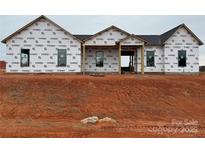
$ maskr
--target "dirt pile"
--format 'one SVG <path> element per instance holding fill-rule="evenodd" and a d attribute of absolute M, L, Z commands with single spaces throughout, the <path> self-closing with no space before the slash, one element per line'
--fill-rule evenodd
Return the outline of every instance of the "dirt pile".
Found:
<path fill-rule="evenodd" d="M 0 122 L 0 130 L 3 129 L 8 120 L 24 119 L 30 119 L 30 122 L 26 122 L 26 126 L 21 126 L 17 127 L 15 121 L 12 128 L 25 129 L 29 126 L 30 130 L 35 132 L 35 127 L 31 127 L 36 121 L 41 120 L 49 124 L 44 127 L 40 126 L 36 123 L 40 127 L 41 133 L 46 132 L 48 137 L 52 136 L 46 128 L 49 127 L 55 128 L 55 137 L 67 136 L 72 137 L 87 137 L 86 134 L 91 137 L 99 136 L 104 137 L 104 136 L 111 137 L 111 135 L 101 130 L 113 130 L 113 127 L 118 130 L 117 135 L 113 135 L 119 137 L 123 136 L 120 130 L 126 131 L 137 130 L 136 126 L 144 126 L 146 122 L 169 122 L 174 119 L 194 119 L 198 121 L 201 127 L 205 125 L 205 75 L 184 76 L 186 75 L 147 75 L 143 76 L 131 75 L 96 77 L 91 76 L 69 75 L 20 75 L 0 74 L 0 116 L 3 121 Z M 79 121 L 94 114 L 101 119 L 105 117 L 111 117 L 119 122 L 117 126 L 107 126 L 99 124 L 88 129 L 81 125 Z M 66 134 L 60 126 L 68 126 L 67 131 L 71 124 L 73 124 L 70 134 Z M 16 131 L 11 129 L 10 134 Z M 124 136 L 129 137 L 129 132 Z M 31 137 L 36 135 L 34 134 L 30 133 Z M 101 131 L 96 133 L 96 129 Z M 139 134 L 133 136 L 139 136 Z M 93 134 L 93 129 L 95 133 Z"/>

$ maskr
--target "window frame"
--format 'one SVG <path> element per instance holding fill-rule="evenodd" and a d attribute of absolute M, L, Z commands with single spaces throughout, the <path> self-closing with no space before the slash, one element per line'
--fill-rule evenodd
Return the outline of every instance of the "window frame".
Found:
<path fill-rule="evenodd" d="M 67 65 L 67 50 L 65 49 L 57 49 L 57 66 L 60 67 L 66 67 Z M 65 50 L 65 64 L 64 65 L 60 65 L 60 59 L 59 54 L 60 56 L 59 52 L 63 50 L 64 52 Z"/>
<path fill-rule="evenodd" d="M 155 52 L 157 51 L 153 50 L 147 50 L 146 53 L 146 67 L 155 67 Z M 153 52 L 153 62 L 154 60 L 153 65 L 154 66 L 148 65 L 148 52 Z"/>
<path fill-rule="evenodd" d="M 30 49 L 25 49 L 21 48 L 20 61 L 20 66 L 23 67 L 30 67 Z M 23 58 L 22 57 L 23 52 L 25 52 L 26 51 L 29 53 L 25 53 L 23 54 L 28 54 L 28 55 L 27 59 L 28 63 L 29 64 L 25 65 L 22 63 Z"/>
<path fill-rule="evenodd" d="M 187 51 L 182 49 L 183 50 L 178 50 L 178 67 L 182 67 L 182 68 L 187 66 Z M 180 59 L 180 52 L 185 52 L 185 65 L 180 65 L 180 61 L 179 63 Z"/>
<path fill-rule="evenodd" d="M 96 62 L 96 67 L 104 67 L 104 51 L 96 51 L 96 57 L 95 56 Z M 97 53 L 102 53 L 102 57 L 99 59 L 102 59 L 102 64 L 98 65 L 97 61 L 98 63 L 97 56 L 98 54 Z"/>

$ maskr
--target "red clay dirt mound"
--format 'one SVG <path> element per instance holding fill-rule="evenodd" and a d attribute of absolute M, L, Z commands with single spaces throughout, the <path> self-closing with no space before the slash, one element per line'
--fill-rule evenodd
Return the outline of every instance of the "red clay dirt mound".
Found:
<path fill-rule="evenodd" d="M 0 137 L 198 137 L 205 136 L 204 130 L 205 122 L 205 75 L 196 75 L 190 76 L 180 75 L 147 75 L 143 76 L 131 75 L 96 77 L 76 75 L 31 75 L 0 74 Z M 168 126 L 173 119 L 182 120 L 196 120 L 199 124 L 197 127 L 197 133 L 157 133 L 152 131 L 158 123 L 163 124 L 163 128 Z M 107 124 L 85 125 L 81 124 L 80 120 L 90 116 L 98 116 L 99 118 L 110 117 L 116 120 L 117 124 Z"/>

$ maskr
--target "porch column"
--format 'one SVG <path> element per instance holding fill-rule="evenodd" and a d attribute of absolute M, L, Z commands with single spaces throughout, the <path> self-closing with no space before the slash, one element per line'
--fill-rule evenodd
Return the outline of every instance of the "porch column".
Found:
<path fill-rule="evenodd" d="M 82 64 L 82 71 L 84 76 L 85 74 L 85 44 L 83 44 L 83 55 L 82 59 L 83 63 Z"/>
<path fill-rule="evenodd" d="M 119 42 L 119 47 L 118 51 L 119 53 L 118 57 L 119 61 L 119 74 L 121 74 L 121 46 Z"/>
<path fill-rule="evenodd" d="M 141 73 L 143 76 L 144 72 L 144 45 L 142 45 L 141 50 Z"/>

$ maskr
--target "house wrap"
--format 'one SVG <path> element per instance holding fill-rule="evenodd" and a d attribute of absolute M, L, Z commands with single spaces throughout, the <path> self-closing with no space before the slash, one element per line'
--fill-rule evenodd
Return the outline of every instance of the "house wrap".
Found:
<path fill-rule="evenodd" d="M 131 34 L 115 26 L 111 26 L 93 35 L 79 35 L 72 34 L 54 22 L 42 15 L 4 39 L 2 42 L 6 44 L 6 72 L 13 73 L 54 73 L 58 72 L 77 73 L 119 73 L 130 72 L 143 74 L 147 72 L 176 73 L 190 73 L 195 73 L 199 72 L 199 46 L 204 44 L 184 23 L 160 35 L 141 35 Z M 121 66 L 121 56 L 129 56 L 129 66 L 125 68 Z"/>

